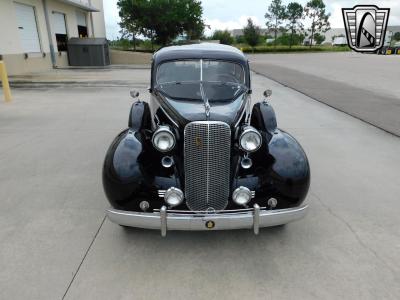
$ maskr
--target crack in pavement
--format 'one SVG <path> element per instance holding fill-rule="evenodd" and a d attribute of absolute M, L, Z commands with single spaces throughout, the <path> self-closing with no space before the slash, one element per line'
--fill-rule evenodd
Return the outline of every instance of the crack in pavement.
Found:
<path fill-rule="evenodd" d="M 349 222 L 339 215 L 332 210 L 330 206 L 323 202 L 319 196 L 317 196 L 315 192 L 310 192 L 326 210 L 329 214 L 344 224 L 353 235 L 361 246 L 366 250 L 373 254 L 376 258 L 378 260 L 390 271 L 392 272 L 395 277 L 397 277 L 397 272 L 381 258 L 377 252 L 366 244 L 361 238 L 355 229 L 351 226 Z"/>
<path fill-rule="evenodd" d="M 88 254 L 102 227 L 105 221 L 106 217 L 107 216 L 104 216 L 101 223 L 92 240 L 83 257 L 70 282 L 69 283 L 67 288 L 62 297 L 62 300 L 65 299 L 65 298 L 75 279 L 80 270 L 81 267 Z"/>

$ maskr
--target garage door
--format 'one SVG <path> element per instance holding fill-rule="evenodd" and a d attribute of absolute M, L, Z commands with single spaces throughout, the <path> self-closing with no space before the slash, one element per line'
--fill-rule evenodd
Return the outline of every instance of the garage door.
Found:
<path fill-rule="evenodd" d="M 82 26 L 86 27 L 87 26 L 86 19 L 86 14 L 82 12 L 78 11 L 76 12 L 77 18 L 77 22 L 78 26 Z"/>
<path fill-rule="evenodd" d="M 52 25 L 54 33 L 56 38 L 57 48 L 58 51 L 67 51 L 67 41 L 68 39 L 67 34 L 66 23 L 65 14 L 56 12 L 53 12 L 52 17 Z"/>
<path fill-rule="evenodd" d="M 26 53 L 37 52 L 41 52 L 40 42 L 38 32 L 34 7 L 17 3 L 13 3 L 15 4 L 16 16 L 20 39 L 23 51 Z"/>
<path fill-rule="evenodd" d="M 65 19 L 65 15 L 63 13 L 53 12 L 53 29 L 55 34 L 67 34 L 66 27 Z"/>

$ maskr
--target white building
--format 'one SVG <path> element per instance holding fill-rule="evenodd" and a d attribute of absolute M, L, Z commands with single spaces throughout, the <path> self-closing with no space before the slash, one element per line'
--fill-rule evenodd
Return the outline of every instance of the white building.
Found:
<path fill-rule="evenodd" d="M 0 57 L 5 63 L 9 74 L 12 75 L 35 71 L 39 71 L 68 65 L 68 58 L 66 46 L 67 40 L 72 37 L 106 37 L 102 0 L 0 0 Z"/>

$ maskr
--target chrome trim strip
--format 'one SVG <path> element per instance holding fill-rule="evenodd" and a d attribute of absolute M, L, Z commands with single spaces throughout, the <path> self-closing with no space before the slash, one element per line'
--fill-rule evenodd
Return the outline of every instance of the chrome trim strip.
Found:
<path fill-rule="evenodd" d="M 245 110 L 244 108 L 237 122 L 235 123 L 234 128 L 238 128 L 237 127 L 240 123 L 245 113 L 247 114 L 246 108 Z M 245 104 L 246 106 L 248 105 L 246 104 Z"/>
<path fill-rule="evenodd" d="M 158 195 L 160 198 L 164 198 L 166 191 L 167 190 L 158 190 Z"/>
<path fill-rule="evenodd" d="M 173 120 L 173 119 L 166 111 L 162 106 L 160 102 L 159 105 L 159 106 L 163 112 L 167 117 L 175 126 L 177 128 L 179 128 L 178 124 Z"/>
<path fill-rule="evenodd" d="M 146 212 L 138 212 L 124 211 L 113 209 L 108 209 L 107 214 L 108 218 L 113 222 L 121 225 L 141 228 L 161 230 L 161 234 L 165 237 L 167 230 L 188 230 L 192 231 L 211 230 L 253 229 L 255 233 L 257 228 L 275 226 L 285 224 L 302 218 L 307 214 L 308 204 L 299 207 L 276 210 L 272 210 L 260 209 L 259 213 L 257 212 L 258 208 L 256 207 L 245 212 L 241 212 L 228 214 L 224 213 L 218 214 L 201 215 L 195 214 L 167 213 L 167 209 L 164 205 L 159 212 L 150 213 Z M 206 221 L 212 221 L 216 225 L 211 229 L 206 227 Z"/>
<path fill-rule="evenodd" d="M 204 215 L 208 215 L 211 213 L 208 211 L 199 211 L 185 210 L 181 210 L 167 209 L 167 213 L 171 213 L 184 214 L 192 214 L 198 216 L 202 214 Z M 237 213 L 241 213 L 246 212 L 253 211 L 253 208 L 241 208 L 243 209 L 239 209 L 223 210 L 213 211 L 213 214 L 219 214 L 224 213 L 222 214 Z M 268 208 L 266 207 L 260 207 L 260 209 L 265 210 Z M 157 212 L 161 211 L 159 210 L 161 209 L 155 209 L 152 211 Z"/>

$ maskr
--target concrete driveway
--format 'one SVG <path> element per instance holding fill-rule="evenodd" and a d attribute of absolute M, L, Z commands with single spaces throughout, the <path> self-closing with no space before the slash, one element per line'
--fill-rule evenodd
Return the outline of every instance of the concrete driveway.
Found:
<path fill-rule="evenodd" d="M 275 54 L 271 55 L 263 54 L 250 56 L 251 67 L 256 72 L 301 92 L 310 97 L 376 126 L 400 137 L 400 87 L 399 83 L 400 73 L 400 56 L 396 55 L 388 56 L 347 52 L 343 53 L 338 53 L 292 54 Z"/>
<path fill-rule="evenodd" d="M 311 204 L 309 215 L 305 219 L 282 228 L 263 229 L 257 237 L 251 231 L 213 232 L 169 232 L 166 238 L 161 238 L 159 232 L 135 229 L 125 230 L 104 218 L 104 210 L 109 207 L 101 186 L 101 171 L 104 155 L 113 137 L 127 125 L 127 117 L 131 103 L 128 86 L 112 87 L 105 84 L 65 85 L 57 88 L 41 85 L 35 88 L 15 89 L 13 104 L 0 103 L 0 189 L 1 193 L 0 232 L 0 299 L 222 299 L 400 299 L 400 175 L 400 139 L 266 78 L 253 73 L 254 101 L 260 100 L 264 88 L 273 88 L 272 102 L 277 112 L 279 126 L 291 133 L 301 142 L 309 157 L 312 169 L 312 182 L 308 200 Z M 140 89 L 143 101 L 148 99 L 146 88 L 149 70 L 130 70 L 133 85 Z M 121 81 L 117 69 L 111 78 Z"/>

